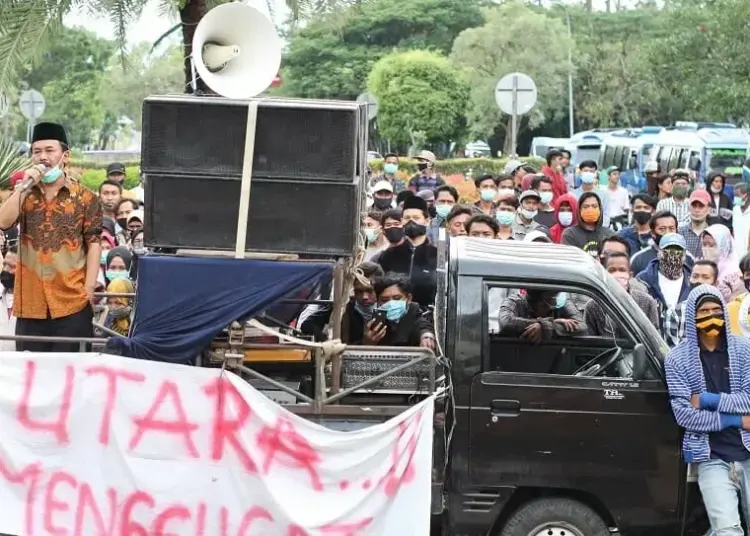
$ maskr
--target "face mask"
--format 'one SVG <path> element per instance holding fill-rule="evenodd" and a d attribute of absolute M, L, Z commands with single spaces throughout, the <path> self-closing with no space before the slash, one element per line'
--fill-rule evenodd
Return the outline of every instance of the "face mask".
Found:
<path fill-rule="evenodd" d="M 498 194 L 502 197 L 506 197 L 515 195 L 515 190 L 512 188 L 503 188 L 499 189 Z"/>
<path fill-rule="evenodd" d="M 571 212 L 559 212 L 558 214 L 558 218 L 559 222 L 562 226 L 567 227 L 571 225 L 573 221 L 573 213 Z"/>
<path fill-rule="evenodd" d="M 392 300 L 379 307 L 379 309 L 386 312 L 386 317 L 389 321 L 396 322 L 400 321 L 402 317 L 406 314 L 407 310 L 407 305 L 406 301 L 402 300 Z"/>
<path fill-rule="evenodd" d="M 107 256 L 109 251 L 107 250 L 102 250 L 101 255 L 101 264 L 104 265 L 106 264 Z"/>
<path fill-rule="evenodd" d="M 397 164 L 389 163 L 385 163 L 383 167 L 385 173 L 388 174 L 395 174 L 398 170 L 398 166 Z"/>
<path fill-rule="evenodd" d="M 599 208 L 586 208 L 581 210 L 580 215 L 582 221 L 589 224 L 593 224 L 598 223 L 599 219 L 600 219 L 601 213 Z"/>
<path fill-rule="evenodd" d="M 716 187 L 712 186 L 710 189 L 714 194 L 718 194 L 722 192 L 723 189 L 720 187 Z"/>
<path fill-rule="evenodd" d="M 621 287 L 627 291 L 629 288 L 629 282 L 630 278 L 629 274 L 622 272 L 618 272 L 612 275 L 618 283 L 619 283 Z"/>
<path fill-rule="evenodd" d="M 127 219 L 125 218 L 120 218 L 116 219 L 117 224 L 123 229 L 126 229 L 127 223 Z"/>
<path fill-rule="evenodd" d="M 126 271 L 119 271 L 107 270 L 105 276 L 106 274 L 106 277 L 109 281 L 113 281 L 117 279 L 127 279 L 128 277 L 128 272 Z"/>
<path fill-rule="evenodd" d="M 581 182 L 584 184 L 593 184 L 595 177 L 593 174 L 582 174 L 581 177 Z"/>
<path fill-rule="evenodd" d="M 10 274 L 12 273 L 3 270 L 0 274 L 0 283 L 5 289 L 11 290 L 14 288 L 15 278 L 15 274 Z"/>
<path fill-rule="evenodd" d="M 634 211 L 633 214 L 633 218 L 636 223 L 640 225 L 644 225 L 650 221 L 651 216 L 651 212 L 641 211 Z"/>
<path fill-rule="evenodd" d="M 567 294 L 563 292 L 556 294 L 555 298 L 547 302 L 547 305 L 554 309 L 560 309 L 564 307 L 567 300 Z"/>
<path fill-rule="evenodd" d="M 420 171 L 424 171 L 428 168 L 428 164 L 426 163 L 419 163 L 417 166 L 417 167 Z"/>
<path fill-rule="evenodd" d="M 122 319 L 127 318 L 131 315 L 132 308 L 128 306 L 128 307 L 119 308 L 115 309 L 109 309 L 109 315 L 114 319 Z"/>
<path fill-rule="evenodd" d="M 392 199 L 386 198 L 374 198 L 373 205 L 377 210 L 383 211 L 388 209 L 392 207 Z"/>
<path fill-rule="evenodd" d="M 354 307 L 355 311 L 367 322 L 372 318 L 372 314 L 374 310 L 374 304 L 365 305 L 355 300 Z"/>
<path fill-rule="evenodd" d="M 133 249 L 133 253 L 137 256 L 145 255 L 146 251 L 145 247 L 141 246 L 137 247 L 134 247 Z"/>
<path fill-rule="evenodd" d="M 391 227 L 393 228 L 388 228 L 383 231 L 388 241 L 393 244 L 400 242 L 404 236 L 404 229 L 399 227 Z"/>
<path fill-rule="evenodd" d="M 674 186 L 672 192 L 672 196 L 675 198 L 679 199 L 683 199 L 687 197 L 688 191 L 688 187 L 684 186 Z"/>
<path fill-rule="evenodd" d="M 486 190 L 481 190 L 480 192 L 480 196 L 483 201 L 493 201 L 497 195 L 497 191 L 494 189 L 488 189 Z"/>
<path fill-rule="evenodd" d="M 436 215 L 442 219 L 445 219 L 452 209 L 453 207 L 450 205 L 438 205 L 435 207 Z"/>
<path fill-rule="evenodd" d="M 716 262 L 719 257 L 719 252 L 717 247 L 711 247 L 704 246 L 702 249 L 703 258 L 712 261 Z"/>
<path fill-rule="evenodd" d="M 683 273 L 683 266 L 685 255 L 684 251 L 680 250 L 660 250 L 658 255 L 659 259 L 659 271 L 666 277 L 671 280 L 677 280 Z"/>
<path fill-rule="evenodd" d="M 366 238 L 369 243 L 372 243 L 376 241 L 380 234 L 379 230 L 375 229 L 365 229 Z"/>
<path fill-rule="evenodd" d="M 696 327 L 699 332 L 710 338 L 718 337 L 723 331 L 725 323 L 724 314 L 717 314 L 700 318 L 696 318 Z"/>
<path fill-rule="evenodd" d="M 552 201 L 553 197 L 553 193 L 551 192 L 541 192 L 540 195 L 540 200 L 542 204 L 548 204 Z"/>
<path fill-rule="evenodd" d="M 537 210 L 533 210 L 521 209 L 520 212 L 522 216 L 528 220 L 533 220 L 536 216 L 538 212 Z"/>
<path fill-rule="evenodd" d="M 501 226 L 511 226 L 515 219 L 515 215 L 513 212 L 501 211 L 496 211 L 495 215 L 496 219 Z"/>
<path fill-rule="evenodd" d="M 408 238 L 413 239 L 420 237 L 425 235 L 427 231 L 426 225 L 419 224 L 413 221 L 409 221 L 404 228 L 404 233 Z"/>
<path fill-rule="evenodd" d="M 430 216 L 430 218 L 435 218 L 437 214 L 437 212 L 435 206 L 433 205 L 428 208 L 428 213 Z"/>
<path fill-rule="evenodd" d="M 736 196 L 734 198 L 734 206 L 743 206 L 744 204 L 744 199 Z"/>
<path fill-rule="evenodd" d="M 62 174 L 62 169 L 56 166 L 45 173 L 41 179 L 41 183 L 42 182 L 46 184 L 50 184 L 53 183 L 59 179 Z"/>

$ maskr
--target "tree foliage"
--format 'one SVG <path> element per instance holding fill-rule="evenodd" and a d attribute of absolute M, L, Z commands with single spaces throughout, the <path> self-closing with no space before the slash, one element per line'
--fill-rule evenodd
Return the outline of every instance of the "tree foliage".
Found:
<path fill-rule="evenodd" d="M 461 137 L 465 129 L 464 110 L 468 95 L 468 88 L 446 57 L 434 52 L 416 50 L 392 54 L 383 58 L 375 64 L 369 77 L 368 88 L 379 100 L 378 125 L 381 133 L 395 143 L 417 145 L 422 139 L 431 144 L 437 144 Z"/>
<path fill-rule="evenodd" d="M 566 115 L 566 81 L 569 68 L 568 51 L 574 44 L 568 37 L 566 28 L 560 21 L 533 10 L 519 2 L 512 1 L 486 10 L 486 23 L 482 26 L 465 30 L 456 38 L 451 55 L 452 62 L 461 69 L 471 89 L 470 103 L 467 112 L 468 123 L 472 136 L 485 139 L 499 130 L 504 133 L 507 129 L 508 117 L 502 114 L 495 101 L 495 87 L 500 77 L 513 72 L 523 72 L 534 80 L 538 90 L 538 100 L 536 105 L 524 119 L 529 128 L 533 128 Z"/>
<path fill-rule="evenodd" d="M 294 34 L 284 58 L 282 72 L 284 84 L 278 93 L 291 96 L 317 98 L 354 99 L 365 87 L 368 75 L 376 61 L 396 50 L 429 49 L 446 53 L 450 51 L 454 38 L 463 30 L 483 23 L 477 0 L 370 0 L 359 5 L 352 5 L 334 14 L 322 16 Z"/>

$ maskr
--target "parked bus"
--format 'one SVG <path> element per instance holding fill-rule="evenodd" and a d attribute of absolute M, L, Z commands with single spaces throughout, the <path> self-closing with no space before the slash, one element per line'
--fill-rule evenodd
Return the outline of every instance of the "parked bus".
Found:
<path fill-rule="evenodd" d="M 568 138 L 538 137 L 533 137 L 529 154 L 529 155 L 538 157 L 544 159 L 551 148 L 565 148 L 569 140 Z"/>
<path fill-rule="evenodd" d="M 690 169 L 696 173 L 698 183 L 704 185 L 709 174 L 715 172 L 723 173 L 726 177 L 725 193 L 733 197 L 733 186 L 742 179 L 744 165 L 750 140 L 750 136 L 746 130 L 737 128 L 700 128 L 693 130 L 672 127 L 666 129 L 656 136 L 650 159 L 656 161 L 661 172 L 668 172 L 675 169 Z"/>
<path fill-rule="evenodd" d="M 604 139 L 601 145 L 597 161 L 600 169 L 604 169 L 611 166 L 616 166 L 620 171 L 620 182 L 632 195 L 646 188 L 646 181 L 644 169 L 645 163 L 650 160 L 655 138 L 664 128 L 657 126 L 645 126 L 640 128 L 633 128 L 620 130 L 609 133 Z"/>

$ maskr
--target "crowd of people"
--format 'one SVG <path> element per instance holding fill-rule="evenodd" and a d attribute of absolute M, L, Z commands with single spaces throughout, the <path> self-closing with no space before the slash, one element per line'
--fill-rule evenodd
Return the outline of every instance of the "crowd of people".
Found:
<path fill-rule="evenodd" d="M 570 153 L 552 149 L 540 170 L 511 159 L 500 176 L 483 175 L 473 179 L 479 198 L 474 204 L 462 203 L 457 190 L 438 175 L 435 154 L 423 150 L 417 157 L 419 172 L 407 182 L 397 178 L 399 156 L 386 155 L 382 173 L 368 180 L 369 211 L 362 217 L 366 246 L 341 325 L 342 340 L 349 344 L 436 347 L 431 311 L 436 297 L 437 244 L 441 234 L 499 240 L 563 244 L 587 252 L 629 294 L 671 349 L 665 367 L 673 409 L 678 423 L 685 428 L 685 459 L 699 464 L 699 482 L 715 534 L 742 534 L 737 508 L 727 507 L 734 477 L 750 483 L 750 327 L 747 322 L 750 291 L 750 255 L 747 250 L 750 227 L 750 188 L 745 182 L 735 185 L 732 199 L 724 193 L 726 178 L 716 174 L 709 176 L 706 188 L 686 169 L 662 175 L 652 163 L 647 164 L 647 189 L 631 197 L 619 183 L 619 169 L 600 169 L 590 160 L 570 171 Z M 32 340 L 38 336 L 93 337 L 95 324 L 106 332 L 128 335 L 140 257 L 146 253 L 143 238 L 143 189 L 125 190 L 125 166 L 113 162 L 96 194 L 81 185 L 66 172 L 70 155 L 67 134 L 61 125 L 40 122 L 33 130 L 31 155 L 34 166 L 11 177 L 11 190 L 0 206 L 3 264 L 0 274 L 0 334 L 27 336 L 31 339 L 3 343 L 5 349 L 40 351 L 78 351 L 79 343 Z M 496 332 L 510 333 L 535 345 L 558 335 L 619 336 L 599 304 L 583 296 L 557 292 L 508 292 L 489 294 L 490 318 Z M 298 329 L 320 341 L 328 337 L 331 308 L 312 304 L 297 318 Z"/>

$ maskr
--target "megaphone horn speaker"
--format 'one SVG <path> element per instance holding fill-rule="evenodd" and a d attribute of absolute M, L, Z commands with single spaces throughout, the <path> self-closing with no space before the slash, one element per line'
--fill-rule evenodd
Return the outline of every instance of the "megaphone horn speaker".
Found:
<path fill-rule="evenodd" d="M 192 44 L 192 60 L 198 74 L 210 88 L 218 94 L 227 98 L 244 99 L 255 97 L 267 89 L 273 82 L 279 70 L 281 61 L 282 43 L 271 20 L 262 12 L 248 5 L 235 2 L 218 6 L 207 13 L 202 19 L 196 28 Z"/>

